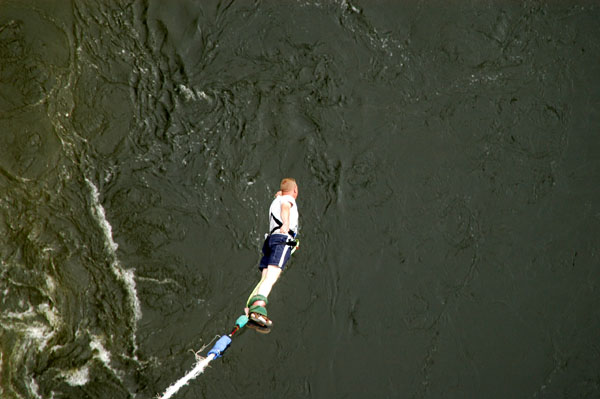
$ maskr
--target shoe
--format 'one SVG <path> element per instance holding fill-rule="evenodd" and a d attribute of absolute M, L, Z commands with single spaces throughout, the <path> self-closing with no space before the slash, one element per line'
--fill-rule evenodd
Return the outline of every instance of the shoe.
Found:
<path fill-rule="evenodd" d="M 257 312 L 250 312 L 249 317 L 250 320 L 263 327 L 269 328 L 272 327 L 273 322 L 266 316 Z"/>
<path fill-rule="evenodd" d="M 271 329 L 272 328 L 257 324 L 256 322 L 252 320 L 248 320 L 246 327 L 253 329 L 258 332 L 264 334 L 269 334 L 271 331 Z"/>

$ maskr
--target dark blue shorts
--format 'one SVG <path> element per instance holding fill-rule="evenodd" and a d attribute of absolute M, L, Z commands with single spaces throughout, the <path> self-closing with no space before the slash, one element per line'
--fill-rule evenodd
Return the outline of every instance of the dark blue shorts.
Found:
<path fill-rule="evenodd" d="M 261 270 L 271 265 L 278 266 L 283 270 L 291 254 L 292 247 L 286 244 L 288 236 L 284 234 L 272 234 L 265 239 L 262 250 L 263 256 L 260 262 L 259 269 Z"/>

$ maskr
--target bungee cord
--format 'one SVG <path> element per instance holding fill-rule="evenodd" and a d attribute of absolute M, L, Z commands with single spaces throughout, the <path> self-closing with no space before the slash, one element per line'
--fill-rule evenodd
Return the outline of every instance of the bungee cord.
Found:
<path fill-rule="evenodd" d="M 231 343 L 232 341 L 232 337 L 246 325 L 248 321 L 248 316 L 242 315 L 236 320 L 234 329 L 227 335 L 221 336 L 205 357 L 196 354 L 196 364 L 189 372 L 166 389 L 164 393 L 156 398 L 161 399 L 168 399 L 172 397 L 184 386 L 204 372 L 209 363 L 213 360 L 222 356 Z"/>

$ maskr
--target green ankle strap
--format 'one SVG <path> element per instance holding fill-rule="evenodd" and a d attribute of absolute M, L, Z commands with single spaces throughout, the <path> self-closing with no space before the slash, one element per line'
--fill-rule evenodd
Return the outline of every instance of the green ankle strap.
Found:
<path fill-rule="evenodd" d="M 249 308 L 249 312 L 252 313 L 256 313 L 266 317 L 268 317 L 267 311 L 265 307 L 256 305 L 258 306 L 252 306 Z"/>
<path fill-rule="evenodd" d="M 267 297 L 266 297 L 262 295 L 255 295 L 255 296 L 250 297 L 247 303 L 247 307 L 249 307 L 253 304 L 258 301 L 264 301 L 266 306 L 268 303 Z"/>

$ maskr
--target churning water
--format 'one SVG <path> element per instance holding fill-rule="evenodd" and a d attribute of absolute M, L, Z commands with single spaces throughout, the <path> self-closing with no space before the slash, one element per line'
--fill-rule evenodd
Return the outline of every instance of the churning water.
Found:
<path fill-rule="evenodd" d="M 224 358 L 214 360 L 204 374 L 177 393 L 177 398 L 590 398 L 600 396 L 600 226 L 600 6 L 594 1 L 173 1 L 3 0 L 0 4 L 0 395 L 3 399 L 152 398 L 192 368 L 196 351 L 230 329 L 259 277 L 257 267 L 269 203 L 282 176 L 298 179 L 302 245 L 270 296 L 274 331 L 265 337 L 248 330 L 235 339 Z"/>

